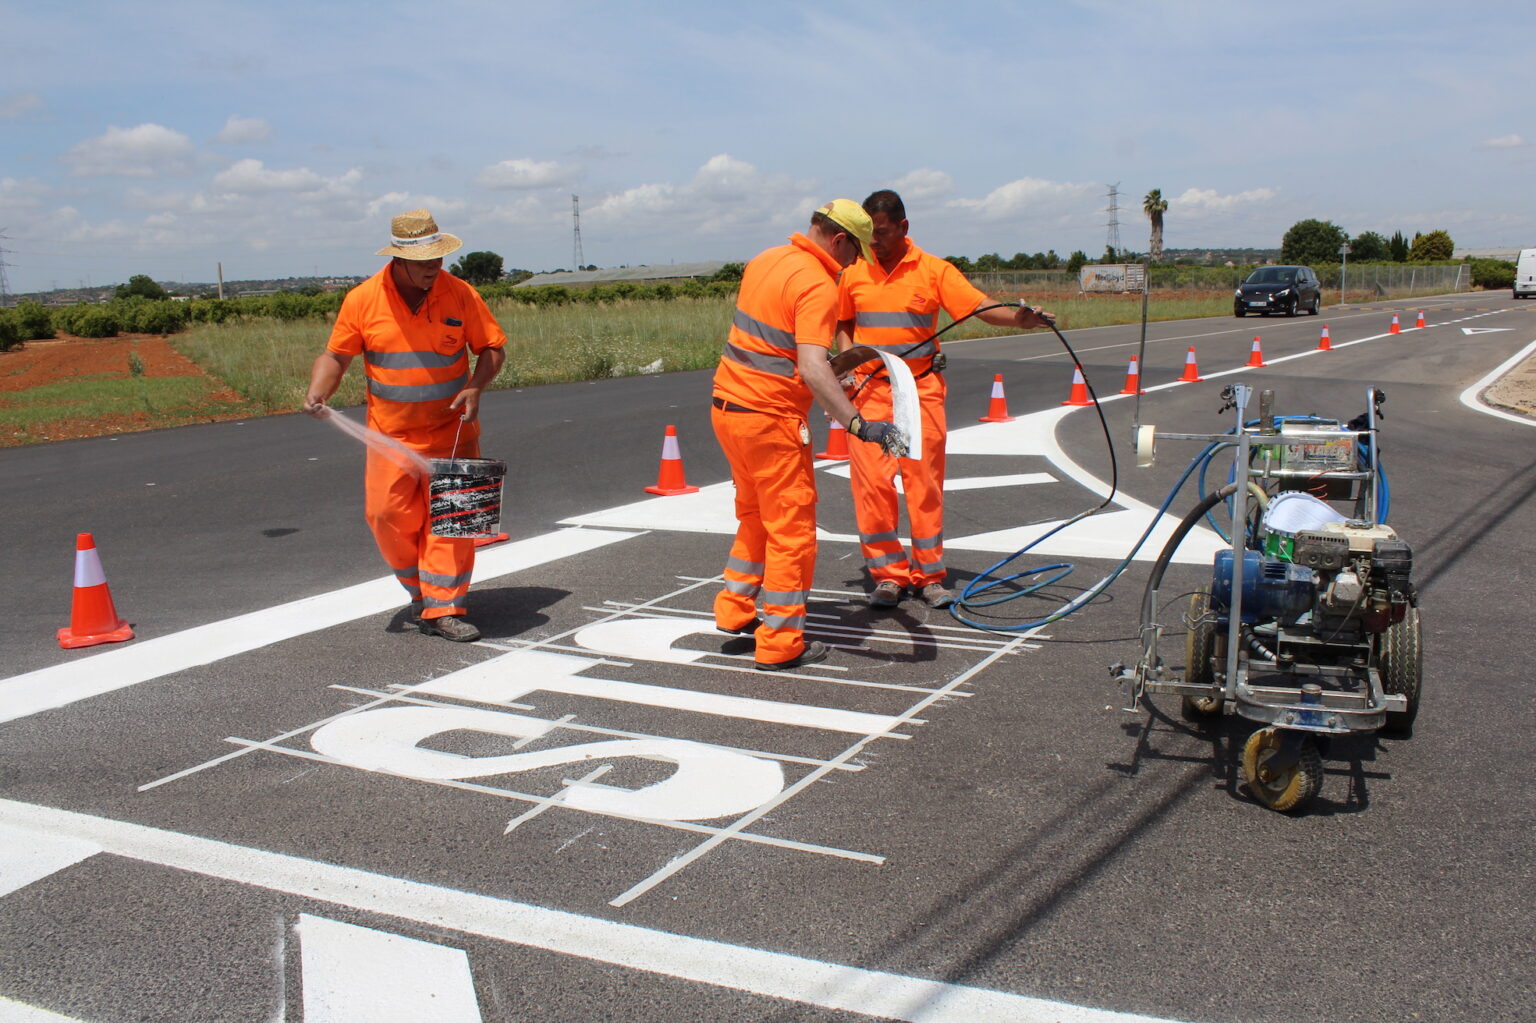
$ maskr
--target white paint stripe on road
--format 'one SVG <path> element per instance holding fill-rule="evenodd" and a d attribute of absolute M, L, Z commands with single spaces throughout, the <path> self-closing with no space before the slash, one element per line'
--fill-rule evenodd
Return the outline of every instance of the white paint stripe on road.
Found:
<path fill-rule="evenodd" d="M 1510 371 L 1528 356 L 1536 351 L 1536 341 L 1533 341 L 1482 378 L 1464 390 L 1459 396 L 1462 403 L 1476 411 L 1527 426 L 1536 425 L 1536 421 L 1495 408 L 1483 403 L 1480 397 L 1481 392 L 1506 373 Z"/>
<path fill-rule="evenodd" d="M 82 1023 L 77 1018 L 62 1015 L 27 1004 L 2 997 L 0 997 L 0 1021 L 7 1023 Z"/>
<path fill-rule="evenodd" d="M 1168 1023 L 1150 1017 L 1082 1007 L 1044 999 L 876 971 L 677 934 L 470 893 L 139 825 L 7 800 L 0 800 L 0 824 L 98 845 L 107 853 L 380 915 L 633 969 L 827 1008 L 919 1023 L 973 1023 L 977 1020 L 1008 1020 L 1017 1023 Z"/>
<path fill-rule="evenodd" d="M 1049 483 L 1057 482 L 1057 478 L 1049 473 L 1026 473 L 990 476 L 950 478 L 945 480 L 942 489 L 946 492 L 952 492 Z M 825 474 L 849 478 L 851 473 L 851 467 L 847 463 L 824 469 Z M 893 478 L 898 493 L 904 493 L 904 486 L 902 478 L 899 474 Z"/>
<path fill-rule="evenodd" d="M 0 898 L 51 875 L 101 851 L 99 847 L 90 843 L 37 835 L 32 832 L 23 832 L 0 825 Z"/>
<path fill-rule="evenodd" d="M 422 1023 L 479 1023 L 482 1018 L 476 997 L 468 958 L 463 950 L 301 913 L 299 925 L 305 1023 Z"/>
<path fill-rule="evenodd" d="M 0 681 L 0 723 L 12 721 L 299 636 L 400 607 L 405 594 L 393 575 L 153 639 L 144 640 Z M 477 553 L 476 578 L 483 582 L 643 534 L 592 529 L 565 529 Z"/>

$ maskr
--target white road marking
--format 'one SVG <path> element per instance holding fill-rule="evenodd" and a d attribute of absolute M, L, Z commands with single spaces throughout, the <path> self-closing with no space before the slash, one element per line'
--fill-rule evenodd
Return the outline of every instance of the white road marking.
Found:
<path fill-rule="evenodd" d="M 157 638 L 144 640 L 0 681 L 0 723 L 12 721 L 299 636 L 400 607 L 406 602 L 404 592 L 392 575 Z M 583 529 L 565 529 L 477 553 L 476 580 L 482 582 L 635 537 L 638 533 Z"/>
<path fill-rule="evenodd" d="M 0 1019 L 8 1023 L 83 1023 L 75 1017 L 69 1017 L 0 996 Z"/>
<path fill-rule="evenodd" d="M 0 825 L 0 898 L 51 875 L 101 851 L 99 847 L 90 843 L 39 835 L 10 828 Z"/>
<path fill-rule="evenodd" d="M 1460 331 L 1465 335 L 1474 335 L 1487 333 L 1508 331 L 1515 328 L 1485 328 L 1463 327 Z"/>
<path fill-rule="evenodd" d="M 1008 1020 L 1014 1023 L 1169 1023 L 1152 1017 L 1081 1007 L 1039 998 L 859 968 L 573 914 L 119 821 L 0 799 L 0 823 L 59 837 L 97 844 L 107 853 L 393 918 L 643 971 L 833 1009 L 920 1023 L 973 1023 L 977 1020 Z"/>
<path fill-rule="evenodd" d="M 1012 486 L 1041 484 L 1057 482 L 1057 478 L 1049 473 L 1029 473 L 992 476 L 952 478 L 944 481 L 943 490 L 947 493 L 951 492 L 998 488 Z M 824 469 L 825 474 L 848 478 L 852 472 L 848 464 L 843 464 Z M 894 478 L 897 493 L 904 493 L 904 484 L 902 478 L 899 474 Z"/>
<path fill-rule="evenodd" d="M 463 950 L 301 913 L 299 925 L 305 1023 L 422 1023 L 480 1023 L 481 1017 L 467 955 Z"/>
<path fill-rule="evenodd" d="M 1497 379 L 1512 369 L 1536 350 L 1535 340 L 1495 368 L 1482 378 L 1464 390 L 1459 396 L 1462 403 L 1476 411 L 1527 426 L 1536 425 L 1536 421 L 1488 406 L 1481 401 L 1480 394 Z"/>

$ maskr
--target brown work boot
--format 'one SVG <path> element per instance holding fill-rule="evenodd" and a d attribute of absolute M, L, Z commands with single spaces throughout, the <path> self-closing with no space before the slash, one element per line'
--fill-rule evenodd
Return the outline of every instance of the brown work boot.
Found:
<path fill-rule="evenodd" d="M 783 662 L 755 662 L 756 669 L 763 671 L 777 671 L 790 670 L 826 660 L 829 654 L 829 648 L 820 642 L 812 641 L 806 643 L 801 653 L 795 657 Z"/>
<path fill-rule="evenodd" d="M 942 583 L 934 582 L 923 587 L 921 591 L 921 598 L 930 606 L 936 608 L 946 608 L 954 603 L 957 595 L 953 590 L 946 588 Z"/>
<path fill-rule="evenodd" d="M 429 619 L 421 618 L 419 627 L 422 634 L 439 636 L 454 642 L 473 642 L 481 637 L 481 632 L 461 615 L 450 615 Z"/>
<path fill-rule="evenodd" d="M 893 608 L 899 605 L 903 595 L 903 588 L 892 580 L 884 580 L 877 584 L 873 591 L 868 595 L 868 602 L 870 606 L 881 608 Z"/>

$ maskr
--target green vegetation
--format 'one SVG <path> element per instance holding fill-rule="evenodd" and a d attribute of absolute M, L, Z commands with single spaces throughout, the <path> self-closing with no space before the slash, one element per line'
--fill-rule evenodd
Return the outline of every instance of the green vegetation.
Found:
<path fill-rule="evenodd" d="M 164 300 L 169 298 L 169 294 L 166 290 L 147 275 L 133 275 L 126 284 L 118 285 L 115 290 L 115 298 L 122 299 L 137 297 L 153 300 Z"/>
<path fill-rule="evenodd" d="M 503 260 L 501 256 L 491 251 L 476 251 L 466 253 L 450 267 L 450 273 L 459 278 L 475 285 L 491 284 L 499 280 L 502 274 Z"/>
<path fill-rule="evenodd" d="M 1513 288 L 1516 271 L 1516 264 L 1508 261 L 1492 259 L 1475 259 L 1470 261 L 1472 266 L 1472 282 L 1474 286 L 1489 289 Z"/>
<path fill-rule="evenodd" d="M 1347 239 L 1345 232 L 1332 222 L 1307 219 L 1295 223 L 1285 234 L 1282 240 L 1281 262 L 1285 264 L 1311 265 L 1337 262 L 1340 249 Z"/>
<path fill-rule="evenodd" d="M 1416 262 L 1442 261 L 1451 259 L 1454 251 L 1453 241 L 1445 230 L 1435 230 L 1424 234 L 1416 234 L 1412 243 L 1409 256 L 1410 260 Z"/>

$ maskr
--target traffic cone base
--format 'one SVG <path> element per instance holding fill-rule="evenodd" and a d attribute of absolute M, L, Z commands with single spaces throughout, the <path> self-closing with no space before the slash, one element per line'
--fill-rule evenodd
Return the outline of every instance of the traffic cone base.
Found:
<path fill-rule="evenodd" d="M 1252 346 L 1249 360 L 1246 364 L 1247 367 L 1254 368 L 1264 368 L 1266 364 L 1263 359 L 1260 340 L 1260 336 L 1255 336 Z"/>
<path fill-rule="evenodd" d="M 828 441 L 825 452 L 815 453 L 814 458 L 821 460 L 849 460 L 850 456 L 848 446 L 846 429 L 836 420 L 832 420 L 829 425 Z"/>
<path fill-rule="evenodd" d="M 979 422 L 988 423 L 998 423 L 1014 421 L 1015 417 L 1009 416 L 1007 408 L 1003 385 L 1003 378 L 1001 374 L 995 374 L 989 404 L 988 415 L 979 418 Z"/>
<path fill-rule="evenodd" d="M 1139 385 L 1140 377 L 1138 359 L 1134 354 L 1130 360 L 1127 371 L 1126 383 L 1120 394 L 1125 395 L 1134 395 L 1147 393 Z"/>
<path fill-rule="evenodd" d="M 1194 346 L 1189 346 L 1187 353 L 1183 376 L 1180 378 L 1180 382 L 1201 382 L 1204 378 L 1199 375 L 1196 357 L 1196 350 Z"/>
<path fill-rule="evenodd" d="M 1069 399 L 1061 403 L 1064 406 L 1085 406 L 1093 404 L 1088 395 L 1085 379 L 1080 366 L 1075 366 Z"/>
<path fill-rule="evenodd" d="M 669 424 L 666 429 L 657 482 L 654 486 L 646 487 L 646 492 L 666 496 L 674 496 L 698 492 L 699 488 L 687 484 L 675 426 Z"/>
<path fill-rule="evenodd" d="M 131 625 L 117 615 L 91 533 L 77 534 L 77 544 L 74 571 L 74 584 L 70 626 L 57 630 L 57 640 L 61 648 L 72 649 L 132 639 L 134 635 Z"/>

